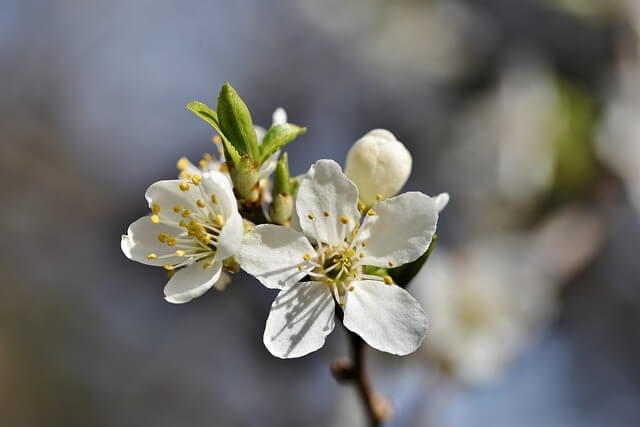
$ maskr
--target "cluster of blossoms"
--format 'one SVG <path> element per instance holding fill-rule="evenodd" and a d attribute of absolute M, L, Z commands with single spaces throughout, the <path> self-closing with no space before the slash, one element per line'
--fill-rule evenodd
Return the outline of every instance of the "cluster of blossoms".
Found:
<path fill-rule="evenodd" d="M 129 259 L 168 270 L 170 278 L 164 289 L 166 301 L 182 304 L 203 294 L 212 287 L 222 290 L 230 280 L 225 270 L 232 273 L 242 269 L 268 288 L 279 290 L 266 323 L 263 343 L 273 355 L 284 358 L 299 357 L 321 348 L 334 327 L 336 314 L 342 319 L 344 326 L 376 349 L 398 355 L 410 354 L 419 347 L 427 332 L 426 314 L 418 302 L 403 288 L 419 270 L 428 255 L 435 233 L 439 213 L 449 201 L 446 192 L 433 198 L 418 192 L 397 193 L 407 180 L 411 169 L 411 155 L 389 131 L 379 129 L 371 131 L 355 143 L 348 155 L 345 171 L 334 160 L 319 160 L 301 177 L 290 179 L 287 154 L 280 155 L 281 148 L 307 130 L 287 122 L 285 110 L 276 109 L 270 130 L 254 127 L 246 105 L 229 85 L 225 84 L 219 98 L 216 112 L 200 102 L 189 104 L 188 108 L 213 126 L 219 135 L 213 139 L 220 147 L 220 160 L 206 154 L 196 167 L 184 157 L 178 161 L 179 179 L 155 182 L 147 191 L 146 198 L 152 213 L 135 221 L 122 238 L 121 249 Z"/>

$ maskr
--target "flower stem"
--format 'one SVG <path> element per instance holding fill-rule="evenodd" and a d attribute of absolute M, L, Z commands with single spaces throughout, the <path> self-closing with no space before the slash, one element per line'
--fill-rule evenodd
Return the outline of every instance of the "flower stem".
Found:
<path fill-rule="evenodd" d="M 349 338 L 352 356 L 352 360 L 338 360 L 333 363 L 331 369 L 334 376 L 338 382 L 343 384 L 352 383 L 356 386 L 361 401 L 366 410 L 370 427 L 376 427 L 381 426 L 384 421 L 390 416 L 390 407 L 387 401 L 374 393 L 369 377 L 366 371 L 366 343 L 356 334 L 347 330 Z"/>

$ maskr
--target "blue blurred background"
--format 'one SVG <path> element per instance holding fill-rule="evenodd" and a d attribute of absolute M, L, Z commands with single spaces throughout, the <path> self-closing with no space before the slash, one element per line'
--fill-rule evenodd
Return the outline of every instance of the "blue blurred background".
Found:
<path fill-rule="evenodd" d="M 255 123 L 269 125 L 274 107 L 284 106 L 291 122 L 309 127 L 308 133 L 287 147 L 293 174 L 303 173 L 318 157 L 343 161 L 350 144 L 372 128 L 388 128 L 413 152 L 414 169 L 406 188 L 432 194 L 448 190 L 452 201 L 440 218 L 436 254 L 410 288 L 427 306 L 432 331 L 419 353 L 400 359 L 372 352 L 370 370 L 377 389 L 393 403 L 392 426 L 640 426 L 640 262 L 640 3 L 636 0 L 411 0 L 299 1 L 0 0 L 0 170 L 4 183 L 0 208 L 0 424 L 4 426 L 357 426 L 365 422 L 353 391 L 335 384 L 327 366 L 348 350 L 340 327 L 322 350 L 301 359 L 282 361 L 271 356 L 262 344 L 262 330 L 274 294 L 240 273 L 224 293 L 212 291 L 187 305 L 175 306 L 163 301 L 164 272 L 127 261 L 118 244 L 129 223 L 147 212 L 143 192 L 153 181 L 176 176 L 175 161 L 184 154 L 193 160 L 213 149 L 211 128 L 183 108 L 192 99 L 215 105 L 221 83 L 230 81 L 250 107 Z"/>

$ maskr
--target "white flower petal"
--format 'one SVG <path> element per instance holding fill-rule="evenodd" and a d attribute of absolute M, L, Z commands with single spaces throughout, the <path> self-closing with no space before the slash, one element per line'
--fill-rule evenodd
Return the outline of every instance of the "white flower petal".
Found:
<path fill-rule="evenodd" d="M 217 244 L 216 255 L 216 259 L 221 261 L 237 253 L 241 245 L 243 234 L 243 219 L 237 211 L 227 218 L 221 231 Z"/>
<path fill-rule="evenodd" d="M 240 268 L 257 278 L 264 286 L 274 289 L 282 289 L 294 284 L 304 277 L 311 268 L 303 259 L 306 253 L 314 255 L 315 251 L 304 234 L 286 227 L 268 224 L 257 226 L 254 230 L 246 234 L 243 239 L 239 254 Z M 298 270 L 298 265 L 305 265 L 302 271 Z"/>
<path fill-rule="evenodd" d="M 438 214 L 448 205 L 450 198 L 449 194 L 445 192 L 437 195 L 434 199 L 435 199 L 436 209 L 438 213 Z"/>
<path fill-rule="evenodd" d="M 261 126 L 257 125 L 254 126 L 255 130 L 258 144 L 262 144 L 263 139 L 265 134 L 266 134 L 267 130 Z"/>
<path fill-rule="evenodd" d="M 358 195 L 358 190 L 355 184 L 344 175 L 339 165 L 334 160 L 318 160 L 302 179 L 297 193 L 296 208 L 301 228 L 309 236 L 322 242 L 332 244 L 338 244 L 343 242 L 347 232 L 351 231 L 358 223 L 360 215 L 357 209 Z M 346 225 L 340 221 L 343 216 L 348 221 Z"/>
<path fill-rule="evenodd" d="M 204 261 L 199 261 L 187 267 L 178 270 L 169 281 L 164 289 L 165 298 L 169 303 L 179 304 L 188 302 L 202 295 L 218 281 L 222 270 L 222 262 L 215 262 L 205 269 L 203 267 Z"/>
<path fill-rule="evenodd" d="M 160 266 L 167 264 L 174 264 L 182 261 L 182 258 L 176 256 L 159 259 L 157 257 L 176 253 L 175 249 L 168 246 L 158 240 L 159 233 L 165 233 L 171 236 L 176 236 L 184 233 L 181 229 L 163 224 L 153 224 L 148 215 L 137 220 L 128 227 L 127 235 L 122 235 L 121 248 L 124 254 L 130 259 L 147 265 Z M 150 252 L 156 255 L 156 259 L 147 259 Z"/>
<path fill-rule="evenodd" d="M 421 344 L 427 332 L 427 320 L 425 312 L 417 301 L 408 292 L 396 285 L 387 285 L 380 281 L 365 280 L 351 283 L 355 288 L 354 292 L 349 292 L 345 306 L 343 323 L 346 328 L 362 337 L 369 345 L 381 351 L 399 355 L 404 355 L 414 352 Z"/>
<path fill-rule="evenodd" d="M 438 217 L 435 200 L 419 192 L 407 192 L 374 205 L 375 215 L 367 216 L 356 239 L 366 241 L 366 247 L 362 248 L 363 255 L 362 264 L 383 267 L 398 266 L 413 261 L 423 254 L 428 247 L 435 231 Z"/>
<path fill-rule="evenodd" d="M 269 316 L 267 320 L 263 338 L 265 346 L 275 356 L 282 358 L 290 358 L 301 357 L 322 347 L 328 334 L 333 330 L 335 323 L 335 304 L 331 292 L 324 283 L 316 282 L 301 282 L 293 286 L 281 291 L 273 302 Z"/>
<path fill-rule="evenodd" d="M 223 216 L 226 220 L 231 216 L 238 213 L 237 202 L 228 176 L 220 172 L 211 171 L 203 174 L 200 184 L 200 198 L 204 198 L 205 203 L 215 208 L 221 207 Z M 213 194 L 216 196 L 218 203 L 213 205 L 212 198 Z"/>
<path fill-rule="evenodd" d="M 199 188 L 187 180 L 164 180 L 153 183 L 146 191 L 145 196 L 150 208 L 156 203 L 161 209 L 158 215 L 161 220 L 177 224 L 182 218 L 180 212 L 174 212 L 173 207 L 180 206 L 184 209 L 188 209 L 195 212 L 198 208 L 196 202 L 201 196 Z M 180 184 L 186 183 L 188 189 L 184 191 L 180 189 Z"/>
<path fill-rule="evenodd" d="M 278 125 L 287 123 L 287 114 L 285 110 L 281 107 L 279 107 L 273 112 L 272 117 L 272 126 Z"/>
<path fill-rule="evenodd" d="M 264 179 L 268 178 L 274 171 L 277 165 L 277 162 L 279 158 L 281 152 L 282 151 L 278 150 L 266 160 L 262 165 L 259 172 L 259 178 Z"/>

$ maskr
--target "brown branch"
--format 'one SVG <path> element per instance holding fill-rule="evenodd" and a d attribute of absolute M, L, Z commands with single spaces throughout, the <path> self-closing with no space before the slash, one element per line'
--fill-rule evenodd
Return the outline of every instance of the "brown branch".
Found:
<path fill-rule="evenodd" d="M 362 339 L 355 333 L 347 331 L 349 337 L 352 355 L 352 360 L 339 360 L 334 362 L 331 367 L 332 373 L 338 382 L 342 384 L 353 383 L 356 387 L 361 400 L 366 410 L 370 426 L 375 427 L 381 426 L 384 421 L 388 418 L 391 412 L 389 403 L 383 398 L 375 394 L 372 388 L 371 383 L 366 371 L 366 359 L 365 357 L 366 345 Z"/>

